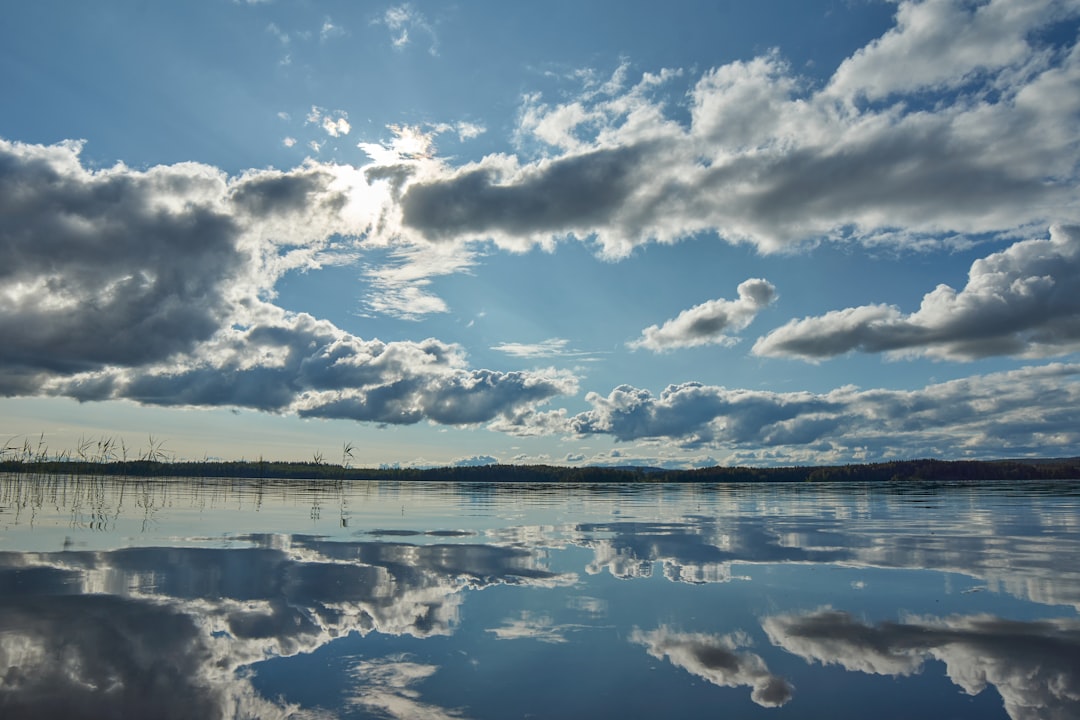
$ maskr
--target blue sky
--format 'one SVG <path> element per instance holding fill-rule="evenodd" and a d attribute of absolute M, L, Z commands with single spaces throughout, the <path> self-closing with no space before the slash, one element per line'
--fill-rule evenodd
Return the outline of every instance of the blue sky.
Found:
<path fill-rule="evenodd" d="M 62 3 L 49 0 L 12 7 L 0 31 L 0 248 L 0 431 L 16 445 L 43 435 L 52 449 L 75 448 L 81 439 L 121 438 L 135 454 L 154 436 L 177 458 L 337 459 L 352 442 L 355 464 L 419 465 L 488 462 L 661 465 L 835 463 L 929 456 L 946 458 L 1080 455 L 1080 213 L 1080 3 L 1069 0 L 740 2 L 381 3 L 308 0 Z"/>

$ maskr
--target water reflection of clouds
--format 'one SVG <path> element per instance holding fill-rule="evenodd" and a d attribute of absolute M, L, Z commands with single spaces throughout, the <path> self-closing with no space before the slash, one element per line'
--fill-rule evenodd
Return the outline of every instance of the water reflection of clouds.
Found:
<path fill-rule="evenodd" d="M 783 535 L 771 529 L 764 519 L 743 518 L 720 527 L 716 518 L 690 517 L 678 522 L 657 523 L 623 522 L 578 524 L 576 544 L 594 549 L 594 558 L 586 567 L 586 572 L 594 574 L 606 571 L 615 577 L 626 579 L 651 576 L 654 563 L 661 562 L 665 577 L 673 581 L 699 584 L 731 581 L 734 577 L 731 571 L 731 562 L 834 562 L 850 558 L 850 551 L 831 548 L 804 548 L 790 544 L 790 534 Z"/>
<path fill-rule="evenodd" d="M 299 718 L 312 717 L 296 707 L 264 700 L 244 677 L 215 661 L 214 639 L 203 634 L 192 616 L 172 607 L 108 595 L 63 595 L 1 599 L 0 604 L 0 667 L 7 668 L 0 681 L 0 716 L 7 718 L 67 717 L 72 718 L 124 717 L 178 718 L 219 717 Z"/>
<path fill-rule="evenodd" d="M 13 668 L 0 678 L 0 716 L 9 717 L 52 715 L 83 716 L 152 716 L 163 702 L 178 717 L 304 717 L 290 709 L 262 700 L 237 670 L 269 657 L 309 653 L 343 634 L 376 632 L 424 637 L 449 633 L 458 620 L 463 590 L 500 584 L 553 586 L 571 584 L 575 578 L 545 570 L 539 558 L 525 549 L 471 544 L 417 546 L 406 543 L 332 542 L 312 537 L 251 536 L 247 547 L 230 549 L 190 547 L 130 548 L 104 552 L 0 553 L 0 667 Z M 411 695 L 384 688 L 364 696 L 387 712 L 406 704 Z M 184 701 L 171 702 L 171 692 L 184 693 Z M 94 701 L 79 705 L 79 698 L 89 693 Z"/>
<path fill-rule="evenodd" d="M 347 703 L 353 707 L 373 712 L 380 716 L 405 720 L 461 720 L 464 716 L 461 711 L 443 708 L 423 701 L 420 693 L 413 687 L 437 672 L 438 666 L 414 662 L 406 655 L 398 655 L 387 658 L 357 662 L 351 673 L 355 682 L 353 694 Z"/>
<path fill-rule="evenodd" d="M 667 487 L 637 490 L 626 505 L 604 501 L 599 490 L 569 510 L 532 515 L 526 495 L 515 490 L 512 515 L 537 522 L 506 527 L 501 505 L 475 530 L 394 529 L 395 515 L 378 517 L 377 530 L 344 530 L 350 535 L 254 534 L 185 538 L 168 547 L 137 547 L 103 550 L 30 553 L 0 551 L 0 717 L 18 717 L 43 708 L 75 717 L 131 708 L 131 715 L 160 698 L 177 716 L 238 715 L 304 717 L 296 708 L 259 697 L 244 669 L 267 658 L 313 652 L 338 637 L 374 633 L 422 638 L 452 634 L 462 621 L 465 590 L 509 585 L 545 588 L 575 586 L 565 601 L 575 620 L 595 629 L 609 615 L 622 619 L 639 597 L 623 582 L 605 599 L 603 578 L 584 579 L 572 570 L 632 579 L 658 572 L 678 583 L 726 583 L 742 563 L 916 569 L 965 574 L 987 589 L 1045 603 L 1080 604 L 1080 523 L 1074 504 L 1032 493 L 1021 504 L 987 494 L 965 499 L 964 491 L 909 492 Z M 889 675 L 918 674 L 929 660 L 943 662 L 955 683 L 972 694 L 991 684 L 999 690 L 1013 719 L 1076 717 L 1080 703 L 1077 626 L 1066 622 L 1017 623 L 993 617 L 909 618 L 899 623 L 869 625 L 836 611 L 766 617 L 762 624 L 773 643 L 807 660 Z M 649 654 L 719 686 L 748 688 L 758 704 L 784 704 L 791 687 L 773 674 L 741 633 L 722 636 L 682 633 L 665 626 L 632 635 Z M 395 717 L 457 718 L 453 711 L 430 705 L 419 694 L 436 667 L 396 656 L 357 663 L 353 711 Z M 548 642 L 531 650 L 573 654 L 584 635 L 555 610 L 524 612 L 513 607 L 485 618 L 488 637 Z M 840 596 L 861 587 L 878 603 L 877 577 L 822 589 Z M 283 516 L 245 511 L 237 526 L 266 528 Z M 148 651 L 177 658 L 174 666 L 141 666 Z M 1003 600 L 984 593 L 970 601 L 1001 609 Z M 95 691 L 82 707 L 69 707 L 48 692 L 77 701 Z M 440 516 L 430 527 L 454 527 L 455 520 Z M 504 653 L 520 652 L 512 643 L 491 643 Z M 749 585 L 725 597 L 756 591 Z M 636 622 L 655 628 L 655 616 Z M 169 685 L 153 697 L 147 688 Z M 118 501 L 111 515 L 123 516 Z"/>
<path fill-rule="evenodd" d="M 977 508 L 954 507 L 943 509 L 902 496 L 881 497 L 879 508 L 851 521 L 836 509 L 829 518 L 793 502 L 791 514 L 752 515 L 749 511 L 713 516 L 696 515 L 656 521 L 579 523 L 568 534 L 574 544 L 592 549 L 594 556 L 584 569 L 591 574 L 605 572 L 622 579 L 650 577 L 660 562 L 665 576 L 672 581 L 696 583 L 726 582 L 732 579 L 732 563 L 823 563 L 857 567 L 920 569 L 962 574 L 982 581 L 991 589 L 1043 604 L 1080 606 L 1080 541 L 1060 528 L 1071 527 L 1067 512 L 1033 512 L 1028 516 L 1006 520 Z M 867 501 L 859 496 L 848 498 L 840 494 L 826 499 L 855 507 Z M 767 511 L 772 506 L 760 501 L 756 510 Z"/>
<path fill-rule="evenodd" d="M 668 659 L 672 664 L 715 685 L 723 687 L 750 687 L 752 701 L 764 707 L 780 707 L 792 698 L 793 688 L 784 678 L 771 674 L 761 656 L 744 649 L 751 644 L 749 637 L 741 632 L 724 635 L 676 632 L 664 625 L 655 630 L 646 632 L 635 627 L 630 637 L 631 642 L 644 646 L 649 655 L 660 660 Z"/>
<path fill-rule="evenodd" d="M 568 642 L 567 635 L 572 632 L 589 629 L 596 626 L 578 624 L 556 623 L 550 615 L 533 613 L 529 611 L 522 611 L 518 617 L 505 619 L 501 626 L 487 629 L 500 640 L 512 640 L 527 639 L 552 644 L 563 644 Z"/>
<path fill-rule="evenodd" d="M 1080 716 L 1080 622 L 1073 620 L 1014 621 L 986 615 L 942 617 L 914 617 L 903 621 L 869 625 L 844 612 L 824 608 L 815 612 L 765 617 L 763 626 L 772 643 L 810 662 L 839 665 L 848 670 L 885 675 L 908 675 L 920 672 L 926 660 L 935 659 L 944 662 L 949 679 L 973 696 L 992 684 L 1003 698 L 1006 711 L 1013 720 L 1068 719 Z"/>

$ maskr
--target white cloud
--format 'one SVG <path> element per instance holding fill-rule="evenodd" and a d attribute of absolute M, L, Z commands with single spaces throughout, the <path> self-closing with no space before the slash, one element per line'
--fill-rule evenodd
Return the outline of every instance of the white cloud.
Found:
<path fill-rule="evenodd" d="M 792 321 L 760 338 L 754 345 L 755 355 L 795 357 L 812 361 L 853 351 L 916 355 L 954 360 L 968 360 L 997 355 L 1040 357 L 1069 353 L 1080 349 L 1080 227 L 1051 227 L 1049 238 L 1019 241 L 1006 249 L 973 262 L 966 286 L 958 291 L 944 284 L 925 295 L 918 311 L 905 315 L 896 307 L 880 305 L 861 306 Z"/>
<path fill-rule="evenodd" d="M 973 235 L 1015 238 L 1052 223 L 1080 223 L 1075 119 L 1080 111 L 1080 49 L 1041 44 L 1039 31 L 1072 10 L 1053 0 L 996 0 L 993 12 L 978 20 L 988 28 L 993 17 L 1018 17 L 1024 28 L 1020 50 L 1002 53 L 992 74 L 959 61 L 936 65 L 952 82 L 931 84 L 953 90 L 928 106 L 920 86 L 892 93 L 890 103 L 865 104 L 849 79 L 820 89 L 796 74 L 777 52 L 703 71 L 689 92 L 689 124 L 674 121 L 667 110 L 671 85 L 682 71 L 666 69 L 631 82 L 626 62 L 605 82 L 586 74 L 580 96 L 549 104 L 536 94 L 525 96 L 516 136 L 521 155 L 496 153 L 460 166 L 436 155 L 435 136 L 456 130 L 461 140 L 477 130 L 462 123 L 391 127 L 391 140 L 357 144 L 373 161 L 368 171 L 386 178 L 392 193 L 369 243 L 415 248 L 443 245 L 468 254 L 468 244 L 490 240 L 502 250 L 550 249 L 570 236 L 588 240 L 606 258 L 620 258 L 649 242 L 675 242 L 691 234 L 716 233 L 722 242 L 747 243 L 764 252 L 791 250 L 827 240 L 920 247 L 968 243 Z M 397 29 L 412 27 L 416 9 L 403 4 L 375 21 Z M 983 11 L 959 0 L 934 3 L 937 10 L 965 14 Z M 917 22 L 900 25 L 888 37 L 907 42 L 922 30 Z M 872 72 L 858 54 L 842 70 L 848 79 Z M 446 306 L 425 290 L 423 307 L 439 311 Z M 534 145 L 539 151 L 531 160 L 524 153 Z"/>
<path fill-rule="evenodd" d="M 562 338 L 551 338 L 537 343 L 502 343 L 492 347 L 491 349 L 516 357 L 525 358 L 551 358 L 555 357 L 570 358 L 577 358 L 583 360 L 590 360 L 595 359 L 595 354 L 574 349 L 569 346 L 569 340 Z"/>
<path fill-rule="evenodd" d="M 428 291 L 432 277 L 467 272 L 477 262 L 472 251 L 449 245 L 436 245 L 420 244 L 395 248 L 384 261 L 366 266 L 363 274 L 372 286 L 365 299 L 365 306 L 370 312 L 410 320 L 417 320 L 428 315 L 448 312 L 449 308 L 443 300 Z"/>
<path fill-rule="evenodd" d="M 346 116 L 342 113 L 341 117 L 333 118 L 327 117 L 323 119 L 322 126 L 329 136 L 336 137 L 346 135 L 350 132 L 351 128 Z"/>
<path fill-rule="evenodd" d="M 288 136 L 283 139 L 282 143 L 284 147 L 290 148 L 296 145 L 297 141 L 296 139 L 290 136 Z"/>
<path fill-rule="evenodd" d="M 348 134 L 351 130 L 351 126 L 348 120 L 348 114 L 342 110 L 334 110 L 330 111 L 318 106 L 313 106 L 306 118 L 305 124 L 312 124 L 319 125 L 330 137 L 340 137 Z"/>
<path fill-rule="evenodd" d="M 565 350 L 569 341 L 561 338 L 551 338 L 542 342 L 529 344 L 521 343 L 503 343 L 492 347 L 491 349 L 517 357 L 553 357 L 561 355 Z"/>
<path fill-rule="evenodd" d="M 695 347 L 710 344 L 732 345 L 738 340 L 727 333 L 745 329 L 762 309 L 774 301 L 776 297 L 774 285 L 762 279 L 748 279 L 737 287 L 738 300 L 711 300 L 681 312 L 676 318 L 667 321 L 661 326 L 653 325 L 643 330 L 641 338 L 629 344 L 633 348 L 645 348 L 658 353 L 677 348 Z"/>
<path fill-rule="evenodd" d="M 486 132 L 486 128 L 480 124 L 464 121 L 460 121 L 455 126 L 460 141 L 464 141 L 476 138 Z"/>
<path fill-rule="evenodd" d="M 690 92 L 691 121 L 685 126 L 667 116 L 662 91 L 677 73 L 646 74 L 629 88 L 619 78 L 560 103 L 547 104 L 536 95 L 526 96 L 520 120 L 519 145 L 537 142 L 549 150 L 531 162 L 500 154 L 458 167 L 444 166 L 405 186 L 400 207 L 401 232 L 436 241 L 489 238 L 504 248 L 519 249 L 567 237 L 594 238 L 605 256 L 621 258 L 643 243 L 675 241 L 690 234 L 708 232 L 770 252 L 830 239 L 876 243 L 947 242 L 960 236 L 984 233 L 1016 236 L 1040 224 L 1080 222 L 1076 169 L 1080 155 L 1074 140 L 1080 101 L 1080 54 L 1075 45 L 1063 49 L 1041 44 L 1039 31 L 1064 16 L 1080 14 L 1080 6 L 1045 0 L 1001 0 L 978 6 L 959 0 L 940 0 L 922 5 L 901 4 L 901 24 L 879 43 L 850 58 L 827 88 L 815 89 L 775 53 L 705 71 Z M 889 48 L 922 47 L 930 43 L 937 54 L 910 86 L 880 77 L 878 65 L 906 72 L 909 63 L 884 63 Z M 975 24 L 960 32 L 963 47 L 939 48 L 912 18 L 935 11 Z M 890 103 L 867 104 L 859 100 L 869 87 L 888 88 Z M 951 90 L 928 107 L 921 93 L 926 86 Z M 980 58 L 971 50 L 986 41 L 991 52 Z"/>
<path fill-rule="evenodd" d="M 844 387 L 825 393 L 759 391 L 689 383 L 669 386 L 658 395 L 624 384 L 605 396 L 590 391 L 585 398 L 593 409 L 566 418 L 566 429 L 580 435 L 607 434 L 620 441 L 653 440 L 687 446 L 741 451 L 744 461 L 756 455 L 761 462 L 777 450 L 790 462 L 832 462 L 846 458 L 883 459 L 901 457 L 951 456 L 1004 457 L 1053 452 L 1079 443 L 1080 365 L 1051 364 L 939 383 L 909 391 Z M 527 425 L 535 420 L 552 421 L 553 417 L 525 415 L 506 417 Z"/>
<path fill-rule="evenodd" d="M 898 4 L 895 28 L 857 52 L 839 67 L 828 90 L 843 98 L 863 96 L 872 100 L 915 90 L 954 88 L 1012 66 L 1023 66 L 1042 60 L 1030 44 L 1029 37 L 1034 30 L 1079 12 L 1080 5 L 1071 0 L 1052 0 L 1048 2 L 1017 2 L 1013 0 L 992 0 L 976 3 L 960 3 L 953 0 L 904 1 Z"/>
<path fill-rule="evenodd" d="M 390 125 L 386 127 L 392 133 L 392 139 L 388 142 L 374 143 L 361 141 L 357 146 L 369 156 L 377 166 L 392 166 L 412 161 L 429 159 L 433 156 L 435 148 L 434 138 L 441 130 L 450 129 L 449 125 L 441 126 L 425 131 L 421 126 L 399 125 Z"/>
<path fill-rule="evenodd" d="M 330 245 L 335 236 L 362 237 L 377 221 L 378 209 L 355 199 L 377 192 L 357 169 L 311 162 L 290 172 L 259 170 L 230 179 L 214 168 L 192 163 L 134 171 L 122 166 L 91 172 L 81 165 L 79 145 L 37 146 L 0 141 L 0 210 L 9 221 L 0 230 L 0 250 L 11 260 L 0 268 L 1 391 L 6 394 L 52 394 L 94 400 L 126 398 L 147 404 L 250 407 L 266 411 L 391 423 L 441 422 L 453 425 L 485 423 L 505 415 L 514 416 L 562 392 L 576 392 L 576 378 L 562 371 L 506 372 L 468 369 L 462 348 L 433 339 L 415 342 L 364 340 L 309 315 L 288 313 L 269 302 L 276 282 L 286 271 L 355 258 L 355 244 Z"/>

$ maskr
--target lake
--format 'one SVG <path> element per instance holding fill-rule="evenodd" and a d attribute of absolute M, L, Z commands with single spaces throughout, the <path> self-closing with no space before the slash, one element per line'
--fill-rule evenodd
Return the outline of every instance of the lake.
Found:
<path fill-rule="evenodd" d="M 923 718 L 1080 718 L 1080 482 L 947 484 L 555 485 L 137 479 L 0 475 L 0 717 L 311 718 Z"/>

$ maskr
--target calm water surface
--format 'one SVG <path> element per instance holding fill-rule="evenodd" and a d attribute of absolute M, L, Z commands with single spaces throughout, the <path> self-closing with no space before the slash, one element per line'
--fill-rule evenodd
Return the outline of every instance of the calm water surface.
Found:
<path fill-rule="evenodd" d="M 593 718 L 1080 718 L 1080 483 L 874 486 L 694 485 L 551 486 L 119 479 L 0 476 L 0 717 Z"/>

